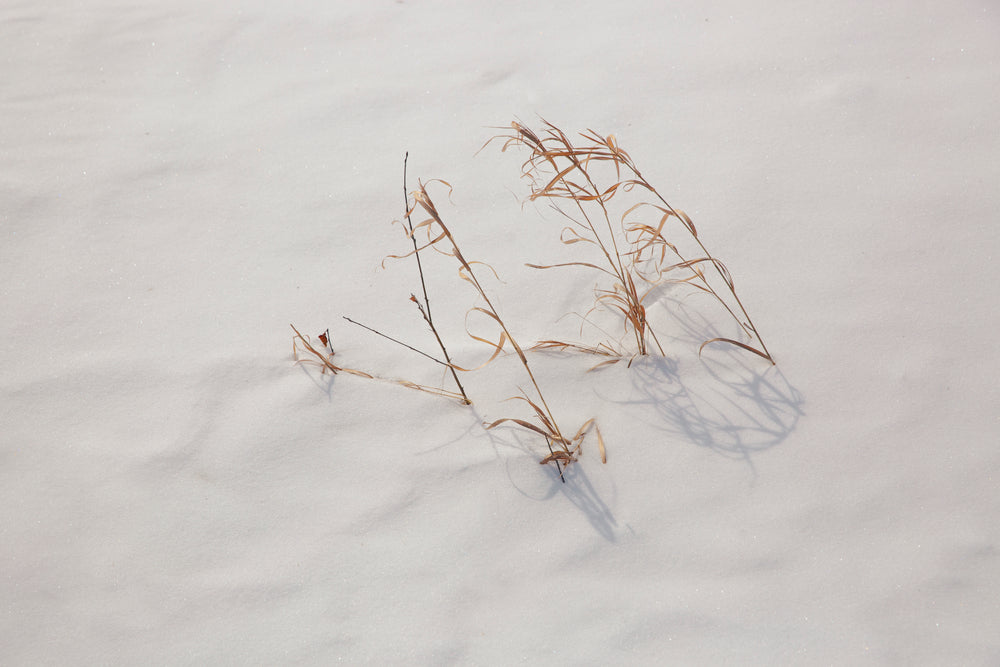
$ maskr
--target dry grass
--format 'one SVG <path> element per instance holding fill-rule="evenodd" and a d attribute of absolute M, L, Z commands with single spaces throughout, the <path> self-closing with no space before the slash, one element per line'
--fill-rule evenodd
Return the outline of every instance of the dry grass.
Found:
<path fill-rule="evenodd" d="M 416 390 L 461 401 L 466 402 L 464 395 L 441 388 L 423 385 L 402 379 L 381 377 L 364 371 L 339 366 L 332 361 L 335 353 L 330 343 L 328 331 L 319 335 L 323 347 L 317 347 L 308 336 L 303 336 L 294 325 L 290 325 L 294 332 L 293 341 L 293 357 L 296 364 L 306 364 L 320 367 L 323 374 L 329 372 L 333 374 L 344 373 L 367 379 L 383 381 Z"/>
<path fill-rule="evenodd" d="M 559 237 L 564 245 L 591 249 L 592 257 L 556 264 L 527 264 L 533 268 L 578 267 L 597 274 L 602 280 L 595 289 L 593 308 L 582 316 L 585 323 L 597 309 L 610 311 L 622 325 L 622 334 L 592 344 L 546 339 L 527 349 L 589 354 L 602 358 L 592 369 L 650 353 L 665 354 L 658 334 L 648 318 L 647 308 L 657 297 L 654 290 L 666 284 L 685 284 L 713 297 L 737 322 L 750 341 L 718 336 L 701 342 L 699 353 L 710 343 L 728 343 L 775 363 L 736 293 L 733 279 L 724 264 L 708 252 L 689 216 L 669 204 L 642 175 L 628 153 L 613 138 L 588 130 L 574 140 L 546 121 L 539 134 L 519 122 L 512 123 L 511 130 L 490 140 L 503 139 L 503 150 L 513 147 L 527 148 L 529 156 L 522 166 L 522 173 L 530 185 L 530 199 L 546 201 L 568 221 Z M 434 336 L 443 359 L 349 318 L 351 322 L 448 368 L 458 392 L 402 380 L 384 378 L 336 364 L 328 332 L 320 336 L 321 348 L 293 327 L 293 354 L 297 362 L 319 365 L 323 372 L 341 373 L 388 382 L 471 404 L 458 375 L 485 367 L 508 349 L 515 353 L 530 384 L 509 400 L 523 403 L 530 409 L 527 417 L 504 417 L 482 425 L 488 430 L 506 425 L 518 427 L 542 437 L 549 452 L 539 463 L 554 463 L 564 483 L 563 469 L 582 455 L 582 443 L 591 430 L 596 433 L 601 461 L 608 460 L 604 440 L 594 419 L 587 420 L 572 436 L 567 436 L 550 408 L 523 347 L 519 344 L 477 276 L 477 271 L 494 271 L 487 263 L 466 259 L 429 193 L 428 186 L 452 188 L 446 181 L 431 180 L 407 194 L 404 160 L 405 233 L 413 248 L 403 254 L 388 255 L 384 261 L 414 257 L 420 278 L 421 296 L 409 295 Z M 466 334 L 492 349 L 488 360 L 473 369 L 454 364 L 433 320 L 421 254 L 431 249 L 458 262 L 458 275 L 474 289 L 478 302 L 466 314 Z M 469 331 L 469 316 L 485 317 L 495 334 L 495 340 Z M 422 218 L 414 225 L 412 215 Z"/>
<path fill-rule="evenodd" d="M 534 415 L 534 422 L 519 418 L 501 418 L 483 426 L 490 430 L 504 424 L 514 424 L 542 436 L 550 453 L 542 460 L 542 464 L 555 463 L 561 479 L 565 481 L 562 468 L 577 459 L 584 438 L 592 425 L 597 429 L 593 419 L 589 420 L 571 437 L 565 436 L 547 402 L 523 349 L 497 310 L 476 274 L 475 265 L 493 269 L 483 262 L 468 260 L 461 251 L 452 233 L 443 220 L 425 185 L 420 183 L 419 188 L 413 192 L 414 206 L 410 212 L 419 209 L 426 217 L 408 230 L 411 238 L 419 232 L 424 238 L 422 245 L 415 243 L 414 250 L 403 257 L 431 248 L 458 261 L 459 276 L 474 288 L 482 304 L 471 309 L 470 313 L 483 314 L 497 329 L 497 342 L 469 333 L 470 337 L 491 347 L 492 353 L 487 364 L 501 354 L 509 345 L 516 354 L 529 380 L 533 391 L 522 393 L 512 399 L 522 401 L 530 407 Z M 442 180 L 428 182 L 441 184 L 451 190 L 451 186 Z M 604 447 L 601 439 L 602 459 Z"/>
<path fill-rule="evenodd" d="M 420 252 L 417 242 L 411 217 L 412 210 L 407 190 L 407 174 L 408 152 L 404 158 L 403 182 L 405 217 L 407 228 L 407 235 L 413 246 L 413 251 L 403 256 L 414 256 L 420 280 L 422 300 L 411 292 L 410 301 L 414 304 L 433 335 L 444 358 L 442 360 L 407 343 L 403 342 L 376 329 L 345 316 L 345 320 L 391 341 L 447 368 L 458 390 L 459 398 L 464 405 L 472 404 L 458 376 L 458 368 L 454 364 L 434 322 Z M 406 386 L 426 390 L 424 386 L 409 382 L 397 381 Z M 441 389 L 440 394 L 453 397 L 454 392 Z M 393 255 L 389 257 L 400 257 Z"/>
<path fill-rule="evenodd" d="M 573 350 L 606 356 L 610 352 L 620 358 L 664 351 L 647 315 L 647 304 L 655 287 L 665 283 L 685 283 L 715 298 L 750 338 L 750 343 L 722 337 L 705 340 L 699 350 L 714 342 L 730 343 L 775 363 L 737 294 L 730 272 L 707 250 L 690 218 L 682 211 L 672 207 L 641 174 L 629 154 L 610 136 L 605 137 L 591 130 L 580 134 L 578 143 L 547 120 L 540 134 L 515 120 L 509 132 L 493 138 L 503 140 L 503 152 L 512 146 L 526 148 L 530 153 L 521 170 L 530 186 L 530 200 L 545 200 L 568 221 L 559 238 L 565 245 L 586 244 L 596 251 L 596 260 L 546 265 L 528 264 L 532 268 L 582 267 L 600 274 L 606 282 L 596 290 L 594 307 L 584 317 L 584 321 L 598 307 L 617 313 L 624 325 L 622 338 L 592 345 L 546 340 L 536 348 Z M 689 259 L 682 254 L 679 243 L 669 237 L 678 227 L 696 246 L 699 256 Z M 722 280 L 728 295 L 724 297 L 705 273 L 705 266 Z M 633 342 L 631 353 L 622 345 L 627 338 Z M 614 358 L 597 365 L 614 364 Z"/>

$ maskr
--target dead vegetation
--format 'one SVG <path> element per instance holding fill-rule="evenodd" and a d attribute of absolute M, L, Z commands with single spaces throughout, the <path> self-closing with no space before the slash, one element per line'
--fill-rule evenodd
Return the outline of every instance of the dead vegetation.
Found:
<path fill-rule="evenodd" d="M 485 263 L 466 259 L 451 232 L 444 222 L 425 185 L 421 183 L 414 193 L 414 209 L 419 209 L 426 217 L 410 229 L 411 237 L 419 231 L 427 237 L 420 246 L 416 245 L 412 253 L 417 255 L 422 249 L 431 248 L 454 259 L 459 263 L 458 276 L 473 287 L 482 305 L 473 306 L 469 313 L 480 313 L 495 325 L 498 334 L 496 342 L 469 333 L 470 337 L 491 347 L 492 353 L 487 364 L 498 356 L 509 346 L 515 352 L 529 380 L 533 391 L 523 393 L 512 398 L 528 404 L 534 414 L 535 422 L 511 417 L 499 419 L 484 425 L 486 429 L 492 429 L 506 423 L 512 423 L 542 436 L 550 453 L 540 463 L 555 463 L 563 480 L 562 467 L 576 460 L 582 442 L 594 419 L 588 420 L 571 439 L 565 436 L 547 402 L 523 349 L 497 310 L 476 274 L 474 265 L 490 268 Z M 450 189 L 450 185 L 443 181 L 436 182 Z"/>
<path fill-rule="evenodd" d="M 592 309 L 582 316 L 584 323 L 597 310 L 612 313 L 621 324 L 622 335 L 588 343 L 551 339 L 537 342 L 527 350 L 582 353 L 603 358 L 591 370 L 641 355 L 666 353 L 647 310 L 656 299 L 655 289 L 664 285 L 685 284 L 713 297 L 738 323 L 749 342 L 717 336 L 700 343 L 699 354 L 709 344 L 726 342 L 774 362 L 737 294 L 728 269 L 707 250 L 689 216 L 669 204 L 642 175 L 627 152 L 613 138 L 588 130 L 575 141 L 547 121 L 539 134 L 515 120 L 507 132 L 490 139 L 502 141 L 502 150 L 521 147 L 530 153 L 521 170 L 530 187 L 529 200 L 548 202 L 567 223 L 559 234 L 562 244 L 589 248 L 591 257 L 555 264 L 526 264 L 535 269 L 579 267 L 599 275 Z M 527 405 L 528 417 L 504 417 L 482 425 L 488 430 L 505 425 L 518 427 L 543 438 L 548 452 L 539 463 L 554 463 L 563 482 L 563 468 L 578 459 L 585 436 L 594 429 L 602 462 L 606 462 L 605 442 L 594 419 L 589 419 L 571 436 L 567 436 L 551 410 L 525 352 L 480 281 L 477 271 L 496 272 L 486 263 L 466 258 L 428 191 L 428 186 L 452 190 L 449 184 L 435 178 L 406 195 L 404 232 L 413 248 L 405 253 L 389 255 L 384 261 L 414 257 L 418 269 L 421 296 L 409 295 L 440 348 L 440 357 L 348 317 L 344 319 L 447 368 L 458 391 L 390 378 L 336 365 L 328 331 L 320 336 L 321 348 L 293 327 L 293 355 L 298 363 L 314 364 L 329 372 L 385 381 L 471 404 L 458 375 L 483 368 L 508 350 L 516 355 L 529 384 L 509 400 Z M 421 254 L 431 250 L 456 260 L 458 276 L 473 288 L 477 302 L 467 311 L 466 335 L 490 347 L 490 358 L 475 368 L 462 367 L 453 361 L 433 319 Z M 474 334 L 468 328 L 468 317 L 483 317 L 495 333 L 492 338 Z M 678 234 L 697 250 L 692 256 L 682 249 Z M 404 159 L 404 190 L 406 194 L 406 163 Z"/>
<path fill-rule="evenodd" d="M 619 315 L 625 332 L 621 339 L 588 344 L 549 340 L 539 343 L 535 348 L 572 350 L 611 357 L 599 366 L 632 356 L 649 354 L 652 349 L 664 355 L 660 340 L 647 315 L 648 301 L 655 288 L 666 283 L 684 283 L 711 296 L 726 310 L 752 340 L 748 343 L 721 336 L 703 341 L 699 350 L 714 342 L 733 344 L 775 363 L 737 294 L 728 268 L 707 250 L 688 214 L 671 206 L 641 174 L 630 155 L 618 144 L 613 135 L 605 137 L 590 129 L 580 134 L 576 142 L 556 126 L 544 120 L 540 134 L 514 120 L 509 131 L 490 140 L 503 140 L 502 151 L 513 147 L 527 149 L 529 156 L 522 166 L 522 174 L 530 187 L 529 201 L 545 200 L 567 222 L 559 236 L 565 245 L 584 244 L 594 251 L 595 259 L 548 265 L 528 264 L 532 268 L 582 267 L 600 274 L 605 283 L 596 289 L 594 306 L 584 317 L 600 307 Z M 694 243 L 698 256 L 686 257 L 677 238 L 671 235 L 678 233 Z M 726 291 L 722 294 L 706 273 L 706 269 L 721 279 Z M 631 353 L 622 345 L 625 338 L 634 343 Z"/>
<path fill-rule="evenodd" d="M 452 399 L 467 402 L 463 395 L 438 387 L 428 386 L 402 379 L 381 377 L 364 371 L 338 366 L 333 360 L 335 353 L 330 342 L 328 329 L 325 333 L 319 335 L 323 347 L 317 347 L 308 336 L 303 335 L 292 325 L 293 333 L 293 358 L 296 364 L 309 365 L 319 367 L 322 374 L 329 373 L 333 374 L 344 373 L 358 377 L 385 382 Z"/>

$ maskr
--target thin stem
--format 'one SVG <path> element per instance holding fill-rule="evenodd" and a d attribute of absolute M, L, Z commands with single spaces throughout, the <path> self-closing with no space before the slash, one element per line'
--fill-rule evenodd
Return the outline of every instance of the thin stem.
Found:
<path fill-rule="evenodd" d="M 416 260 L 423 293 L 424 303 L 427 313 L 426 319 L 430 318 L 430 309 L 428 292 L 427 290 L 417 241 L 414 235 L 414 229 L 411 218 L 407 185 L 407 174 L 408 150 L 404 156 L 404 172 L 403 176 L 404 206 L 410 237 L 414 247 L 414 253 Z"/>
<path fill-rule="evenodd" d="M 472 404 L 471 400 L 467 396 L 463 386 L 460 381 L 443 342 L 439 334 L 430 317 L 429 311 L 425 311 L 424 307 L 411 293 L 411 299 L 416 305 L 426 323 L 428 324 L 438 344 L 443 352 L 448 363 L 444 365 L 447 365 L 461 393 L 466 404 Z"/>
<path fill-rule="evenodd" d="M 563 474 L 563 468 L 557 458 L 553 461 L 555 462 L 560 480 L 564 483 L 566 482 L 565 478 Z M 550 439 L 546 437 L 546 441 L 550 454 L 554 454 Z"/>
<path fill-rule="evenodd" d="M 410 237 L 414 247 L 414 255 L 416 259 L 423 294 L 424 302 L 422 306 L 411 293 L 411 298 L 417 305 L 424 319 L 429 326 L 447 362 L 448 367 L 458 388 L 466 404 L 472 403 L 468 397 L 453 365 L 448 352 L 433 322 L 429 302 L 429 298 L 425 280 L 417 241 L 415 237 L 408 197 L 407 178 L 408 150 L 404 156 L 404 170 L 403 179 L 404 201 L 407 223 Z"/>
<path fill-rule="evenodd" d="M 416 348 L 366 325 L 356 321 L 346 316 L 342 316 L 345 320 L 389 340 L 421 355 L 441 365 L 451 368 L 450 364 L 440 360 Z"/>

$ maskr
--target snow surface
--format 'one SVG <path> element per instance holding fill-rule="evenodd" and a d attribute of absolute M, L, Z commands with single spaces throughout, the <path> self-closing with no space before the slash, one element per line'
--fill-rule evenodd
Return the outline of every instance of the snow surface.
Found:
<path fill-rule="evenodd" d="M 22 2 L 0 5 L 0 365 L 0 664 L 81 664 L 1000 664 L 1000 429 L 996 342 L 1000 187 L 1000 7 L 994 2 L 416 2 Z M 403 154 L 409 152 L 409 180 L 443 178 L 455 188 L 438 203 L 468 256 L 492 263 L 503 280 L 487 284 L 523 342 L 577 330 L 568 312 L 586 307 L 594 278 L 575 270 L 536 272 L 522 265 L 557 257 L 559 219 L 524 201 L 518 154 L 480 146 L 515 117 L 536 126 L 540 115 L 570 131 L 613 132 L 668 201 L 690 213 L 708 247 L 724 261 L 778 365 L 717 345 L 698 358 L 697 341 L 732 324 L 707 299 L 665 297 L 654 309 L 669 338 L 667 356 L 587 374 L 590 360 L 558 355 L 533 358 L 556 413 L 573 426 L 596 416 L 607 441 L 609 463 L 601 465 L 593 440 L 561 484 L 538 442 L 514 428 L 484 432 L 481 423 L 519 410 L 505 399 L 525 380 L 510 356 L 467 378 L 474 408 L 394 386 L 292 364 L 290 322 L 312 337 L 329 327 L 342 364 L 448 387 L 441 369 L 340 319 L 344 314 L 428 347 L 433 345 L 408 297 L 417 287 L 412 263 L 380 261 L 407 248 L 400 231 Z M 489 351 L 463 336 L 463 314 L 476 300 L 444 257 L 430 266 L 432 302 L 460 361 L 482 360 Z"/>

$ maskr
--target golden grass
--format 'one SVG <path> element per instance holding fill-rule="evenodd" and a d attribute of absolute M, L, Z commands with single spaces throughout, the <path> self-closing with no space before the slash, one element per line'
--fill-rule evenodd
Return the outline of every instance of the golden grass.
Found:
<path fill-rule="evenodd" d="M 535 269 L 578 267 L 598 274 L 603 280 L 595 289 L 593 308 L 583 316 L 584 323 L 597 308 L 612 312 L 622 324 L 622 336 L 592 343 L 542 339 L 527 350 L 582 353 L 601 358 L 591 370 L 650 353 L 665 355 L 659 337 L 646 313 L 655 289 L 667 283 L 685 284 L 712 296 L 736 321 L 750 342 L 717 336 L 701 342 L 699 353 L 711 343 L 729 343 L 775 363 L 736 293 L 733 279 L 724 264 L 708 252 L 689 216 L 669 204 L 642 175 L 628 153 L 613 138 L 588 130 L 574 140 L 546 120 L 538 133 L 515 120 L 509 131 L 488 141 L 503 140 L 502 151 L 512 147 L 526 148 L 530 154 L 521 169 L 530 186 L 530 200 L 545 200 L 568 221 L 559 235 L 564 245 L 591 249 L 593 257 L 555 264 L 526 264 Z M 466 258 L 428 191 L 428 186 L 452 187 L 444 180 L 431 180 L 408 193 L 404 159 L 405 233 L 413 248 L 402 254 L 390 254 L 382 261 L 414 257 L 420 278 L 421 296 L 409 295 L 441 349 L 442 359 L 345 316 L 351 322 L 448 368 L 458 392 L 399 379 L 391 379 L 336 364 L 328 331 L 320 335 L 321 347 L 293 327 L 293 355 L 297 363 L 317 364 L 324 373 L 344 373 L 367 379 L 383 381 L 471 404 L 458 375 L 485 367 L 510 348 L 516 355 L 531 386 L 510 400 L 522 402 L 530 408 L 528 417 L 504 417 L 482 425 L 488 430 L 507 425 L 518 427 L 543 438 L 549 452 L 539 463 L 554 463 L 564 483 L 563 469 L 583 455 L 582 443 L 592 429 L 596 434 L 601 462 L 607 463 L 606 443 L 593 417 L 568 438 L 549 406 L 525 352 L 498 311 L 476 273 L 478 269 L 496 273 L 488 264 Z M 466 335 L 492 349 L 489 358 L 479 366 L 467 368 L 454 364 L 434 323 L 421 254 L 429 249 L 457 260 L 459 277 L 474 289 L 478 302 L 466 314 Z M 485 317 L 495 332 L 495 340 L 471 333 L 468 321 L 470 314 Z M 421 218 L 415 225 L 412 216 L 417 212 Z M 720 278 L 725 290 L 716 289 Z"/>
<path fill-rule="evenodd" d="M 533 411 L 536 422 L 518 418 L 501 418 L 483 426 L 488 430 L 504 424 L 514 424 L 542 436 L 545 440 L 549 453 L 540 463 L 555 463 L 561 479 L 565 482 L 562 468 L 575 460 L 592 419 L 583 425 L 572 438 L 567 438 L 563 433 L 547 402 L 523 349 L 497 310 L 476 274 L 474 265 L 492 268 L 482 262 L 469 260 L 464 256 L 451 231 L 442 218 L 424 183 L 420 183 L 418 189 L 412 193 L 415 204 L 408 214 L 419 208 L 426 217 L 415 225 L 410 226 L 409 233 L 411 237 L 420 231 L 424 236 L 423 246 L 414 242 L 414 250 L 403 257 L 431 248 L 458 261 L 458 276 L 473 287 L 483 305 L 473 307 L 469 313 L 481 313 L 498 328 L 497 342 L 468 333 L 470 337 L 491 347 L 493 352 L 485 364 L 489 363 L 504 351 L 509 344 L 517 356 L 534 390 L 530 396 L 524 391 L 513 399 L 525 402 Z M 447 182 L 436 179 L 428 182 L 441 184 L 451 190 L 451 186 Z"/>
<path fill-rule="evenodd" d="M 530 188 L 530 200 L 544 200 L 570 222 L 560 232 L 561 243 L 568 245 L 582 243 L 596 250 L 596 260 L 545 265 L 527 264 L 531 268 L 583 267 L 604 275 L 607 284 L 596 289 L 594 308 L 604 308 L 620 316 L 625 329 L 623 339 L 591 345 L 545 341 L 538 349 L 574 349 L 591 353 L 613 350 L 619 359 L 635 354 L 646 355 L 654 348 L 662 355 L 664 350 L 647 316 L 647 302 L 654 288 L 665 282 L 686 283 L 714 297 L 752 340 L 749 344 L 721 336 L 704 341 L 698 351 L 715 341 L 733 344 L 775 363 L 736 292 L 733 280 L 726 267 L 707 250 L 688 214 L 671 206 L 643 176 L 626 150 L 621 147 L 612 135 L 604 136 L 590 129 L 580 134 L 577 143 L 556 126 L 544 120 L 540 134 L 515 120 L 510 131 L 488 141 L 503 140 L 502 151 L 515 147 L 528 149 L 529 156 L 521 168 Z M 667 224 L 675 221 L 696 244 L 700 256 L 687 259 L 667 234 L 677 226 Z M 704 273 L 703 266 L 709 266 L 722 279 L 732 300 L 723 297 Z M 634 342 L 634 353 L 628 353 L 620 344 L 626 337 Z"/>

